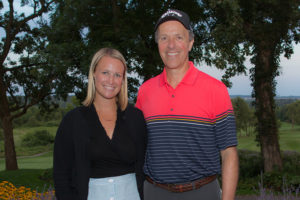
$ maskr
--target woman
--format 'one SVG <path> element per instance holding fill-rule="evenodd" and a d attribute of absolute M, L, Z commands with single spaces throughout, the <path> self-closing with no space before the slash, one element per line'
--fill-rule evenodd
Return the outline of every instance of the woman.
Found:
<path fill-rule="evenodd" d="M 60 200 L 72 199 L 89 200 L 123 199 L 138 200 L 143 197 L 142 192 L 144 178 L 142 169 L 143 165 L 146 142 L 146 131 L 145 122 L 141 111 L 128 104 L 126 72 L 127 68 L 125 59 L 119 51 L 109 48 L 102 48 L 94 56 L 91 63 L 89 72 L 87 96 L 83 103 L 84 106 L 78 107 L 66 114 L 61 123 L 56 135 L 54 149 L 54 178 L 56 197 Z"/>

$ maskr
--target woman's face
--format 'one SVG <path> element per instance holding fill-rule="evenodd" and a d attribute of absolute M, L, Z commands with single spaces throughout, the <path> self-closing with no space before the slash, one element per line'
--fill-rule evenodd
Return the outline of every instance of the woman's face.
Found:
<path fill-rule="evenodd" d="M 124 77 L 124 71 L 125 69 L 123 64 L 120 60 L 107 56 L 105 56 L 101 58 L 101 59 L 98 63 L 95 69 L 94 76 L 95 86 L 96 90 L 96 94 L 95 98 L 97 99 L 98 98 L 108 100 L 115 100 L 117 96 L 121 89 Z"/>

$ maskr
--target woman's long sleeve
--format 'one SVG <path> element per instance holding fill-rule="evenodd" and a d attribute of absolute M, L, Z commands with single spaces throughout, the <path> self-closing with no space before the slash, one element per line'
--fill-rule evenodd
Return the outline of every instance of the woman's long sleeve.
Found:
<path fill-rule="evenodd" d="M 74 172 L 74 146 L 72 133 L 71 129 L 71 125 L 68 121 L 66 116 L 62 121 L 59 127 L 55 138 L 54 151 L 53 168 L 54 184 L 56 196 L 58 200 L 67 200 L 76 199 L 76 195 L 74 192 L 74 188 L 73 186 L 74 180 L 72 180 L 72 175 Z"/>
<path fill-rule="evenodd" d="M 146 149 L 147 139 L 147 133 L 145 120 L 143 115 L 141 111 L 139 111 L 138 114 L 138 121 L 136 122 L 137 134 L 137 155 L 136 172 L 136 176 L 138 188 L 141 198 L 142 200 L 143 198 L 143 187 L 145 178 L 143 170 L 145 158 Z"/>

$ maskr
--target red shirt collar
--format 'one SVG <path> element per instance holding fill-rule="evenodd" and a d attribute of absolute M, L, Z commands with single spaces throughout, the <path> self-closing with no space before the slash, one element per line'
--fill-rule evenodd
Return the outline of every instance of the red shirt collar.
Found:
<path fill-rule="evenodd" d="M 197 69 L 194 65 L 192 61 L 189 61 L 189 68 L 185 75 L 179 84 L 182 84 L 193 85 L 195 82 L 199 71 Z M 163 71 L 159 76 L 160 76 L 159 80 L 159 85 L 162 86 L 166 84 L 168 84 L 166 74 L 166 72 L 165 67 Z"/>

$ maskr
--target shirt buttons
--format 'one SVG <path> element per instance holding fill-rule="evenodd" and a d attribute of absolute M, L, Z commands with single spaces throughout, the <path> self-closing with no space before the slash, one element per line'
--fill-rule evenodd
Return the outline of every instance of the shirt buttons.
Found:
<path fill-rule="evenodd" d="M 176 95 L 171 95 L 172 98 L 176 97 L 174 96 Z"/>
<path fill-rule="evenodd" d="M 170 111 L 173 111 L 173 108 L 171 108 Z"/>
<path fill-rule="evenodd" d="M 107 181 L 111 183 L 115 181 L 113 179 L 109 179 L 109 180 Z"/>

